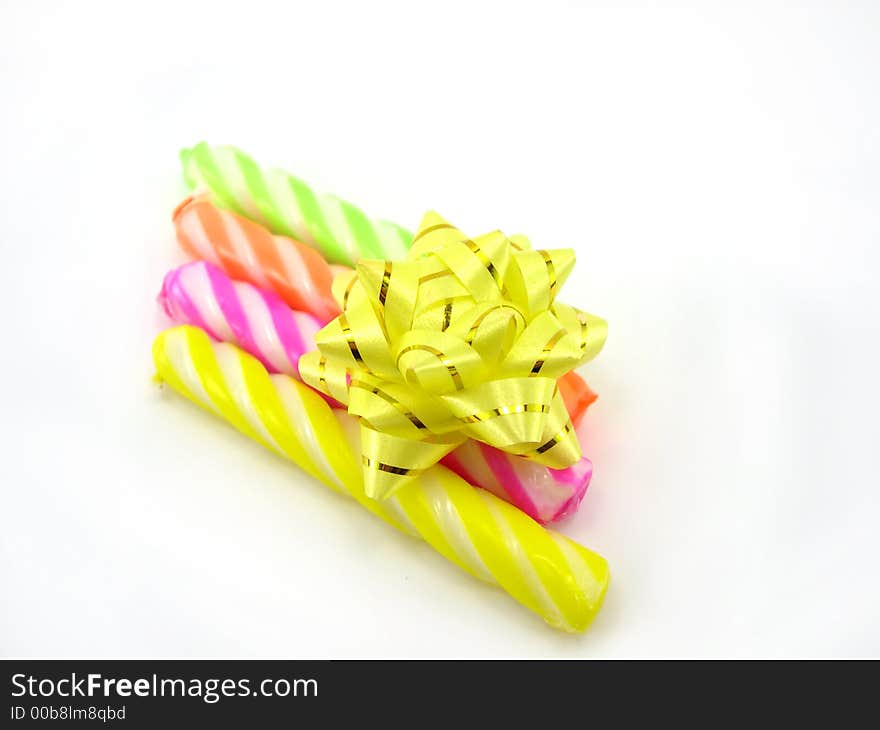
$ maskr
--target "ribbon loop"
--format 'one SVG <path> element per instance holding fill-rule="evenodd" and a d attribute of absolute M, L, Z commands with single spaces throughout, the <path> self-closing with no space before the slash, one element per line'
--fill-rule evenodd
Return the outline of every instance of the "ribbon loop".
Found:
<path fill-rule="evenodd" d="M 569 249 L 561 249 L 552 251 L 534 250 L 519 251 L 513 254 L 517 265 L 511 268 L 511 274 L 507 282 L 510 296 L 527 314 L 533 316 L 551 307 L 559 290 L 573 269 L 575 261 L 574 252 Z"/>
<path fill-rule="evenodd" d="M 349 382 L 348 411 L 368 422 L 373 428 L 407 438 L 422 439 L 434 434 L 445 434 L 459 429 L 460 425 L 440 399 L 416 390 L 405 384 L 395 384 L 364 374 L 359 374 Z"/>
<path fill-rule="evenodd" d="M 462 423 L 468 436 L 505 450 L 526 451 L 541 444 L 541 440 L 556 388 L 556 380 L 548 378 L 508 378 L 500 380 L 490 380 L 468 390 L 443 396 L 442 400 L 448 405 L 450 410 Z"/>
<path fill-rule="evenodd" d="M 399 437 L 373 429 L 361 420 L 361 438 L 362 458 L 365 492 L 369 496 L 375 499 L 382 499 L 394 492 L 409 478 L 419 475 L 426 469 L 432 466 L 465 440 L 461 434 L 454 433 L 447 436 L 418 441 Z"/>
<path fill-rule="evenodd" d="M 476 304 L 462 312 L 454 319 L 450 332 L 460 337 L 477 351 L 486 362 L 498 363 L 503 360 L 526 325 L 525 317 L 519 309 L 503 302 L 498 304 Z"/>
<path fill-rule="evenodd" d="M 411 386 L 435 394 L 464 390 L 484 380 L 489 374 L 479 354 L 473 347 L 448 332 L 432 330 L 412 330 L 401 337 L 398 343 L 395 363 L 405 381 Z"/>
<path fill-rule="evenodd" d="M 514 375 L 526 372 L 530 377 L 541 376 L 557 378 L 578 366 L 583 361 L 579 338 L 562 324 L 560 320 L 549 311 L 543 311 L 526 328 L 502 363 L 502 371 Z"/>

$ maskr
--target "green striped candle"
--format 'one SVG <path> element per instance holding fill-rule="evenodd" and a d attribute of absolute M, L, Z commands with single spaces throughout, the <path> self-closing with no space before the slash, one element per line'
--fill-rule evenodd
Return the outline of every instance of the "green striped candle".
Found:
<path fill-rule="evenodd" d="M 201 142 L 193 147 L 181 151 L 184 178 L 191 189 L 208 192 L 213 202 L 262 224 L 274 233 L 288 236 L 316 248 L 330 262 L 353 266 L 361 259 L 402 260 L 412 241 L 412 234 L 394 223 L 369 219 L 357 206 L 333 196 L 317 193 L 303 181 L 281 170 L 260 168 L 248 155 L 232 146 L 213 146 Z"/>

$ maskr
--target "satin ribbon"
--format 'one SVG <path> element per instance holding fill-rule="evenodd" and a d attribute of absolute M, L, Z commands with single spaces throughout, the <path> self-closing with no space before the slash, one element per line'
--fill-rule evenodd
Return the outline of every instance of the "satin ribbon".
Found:
<path fill-rule="evenodd" d="M 433 212 L 425 215 L 405 261 L 361 261 L 354 272 L 342 273 L 334 280 L 333 293 L 343 312 L 316 335 L 317 349 L 299 359 L 300 375 L 306 383 L 346 405 L 361 422 L 363 475 L 368 496 L 384 499 L 470 437 L 553 468 L 566 468 L 581 458 L 580 448 L 556 382 L 559 377 L 594 357 L 605 343 L 606 321 L 555 300 L 575 263 L 572 249 L 532 250 L 524 237 L 507 238 L 499 230 L 471 239 Z"/>

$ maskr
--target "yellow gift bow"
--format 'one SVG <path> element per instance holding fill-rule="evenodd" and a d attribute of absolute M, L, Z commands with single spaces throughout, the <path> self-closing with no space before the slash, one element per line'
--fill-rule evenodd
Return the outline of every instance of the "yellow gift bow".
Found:
<path fill-rule="evenodd" d="M 350 413 L 360 418 L 363 470 L 366 494 L 382 500 L 470 437 L 556 469 L 570 466 L 581 457 L 580 447 L 556 382 L 559 377 L 594 357 L 605 343 L 606 321 L 554 300 L 575 263 L 572 249 L 532 250 L 524 237 L 509 239 L 499 230 L 471 239 L 431 211 L 423 218 L 405 262 L 362 260 L 354 271 L 337 276 L 332 290 L 343 312 L 316 335 L 317 349 L 299 359 L 299 372 L 306 383 L 346 405 Z"/>

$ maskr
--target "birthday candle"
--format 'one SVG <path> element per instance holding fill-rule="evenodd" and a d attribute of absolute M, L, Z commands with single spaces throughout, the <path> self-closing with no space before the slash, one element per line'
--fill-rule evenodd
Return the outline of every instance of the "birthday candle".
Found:
<path fill-rule="evenodd" d="M 216 203 L 262 224 L 273 232 L 288 236 L 311 246 L 324 254 L 328 261 L 353 266 L 362 258 L 401 260 L 411 244 L 412 234 L 394 223 L 372 220 L 351 203 L 332 196 L 319 194 L 301 180 L 280 170 L 261 168 L 242 151 L 230 146 L 212 146 L 203 142 L 181 152 L 185 180 L 192 189 L 207 192 Z"/>
<path fill-rule="evenodd" d="M 443 464 L 473 484 L 483 488 L 517 507 L 542 524 L 554 522 L 569 516 L 576 511 L 585 494 L 592 475 L 592 462 L 584 457 L 570 467 L 563 469 L 552 469 L 477 441 L 468 440 L 442 459 Z"/>
<path fill-rule="evenodd" d="M 236 344 L 257 358 L 270 372 L 282 372 L 299 378 L 297 364 L 301 355 L 315 348 L 314 336 L 325 323 L 310 314 L 293 310 L 274 293 L 244 282 L 234 281 L 216 266 L 208 262 L 196 261 L 167 272 L 158 300 L 168 316 L 178 323 L 191 324 L 200 327 L 216 339 Z"/>
<path fill-rule="evenodd" d="M 452 562 L 476 577 L 500 586 L 523 605 L 542 616 L 551 625 L 567 631 L 583 631 L 598 611 L 609 583 L 609 570 L 604 558 L 561 535 L 544 528 L 517 509 L 484 490 L 477 490 L 442 466 L 432 467 L 384 501 L 371 500 L 364 492 L 356 423 L 346 412 L 331 409 L 313 390 L 285 375 L 269 375 L 258 361 L 232 345 L 214 342 L 199 328 L 184 326 L 162 332 L 154 343 L 153 354 L 159 377 L 179 393 L 226 420 L 249 437 L 294 462 L 336 491 L 350 495 L 369 511 L 402 530 L 421 538 Z"/>
<path fill-rule="evenodd" d="M 203 198 L 189 198 L 174 211 L 173 218 L 179 243 L 194 258 L 206 260 L 218 266 L 235 279 L 247 281 L 262 288 L 274 291 L 290 306 L 301 311 L 307 311 L 326 321 L 339 313 L 339 308 L 332 296 L 331 290 L 333 274 L 325 260 L 313 249 L 289 238 L 273 235 L 260 225 L 229 211 L 219 209 Z"/>

